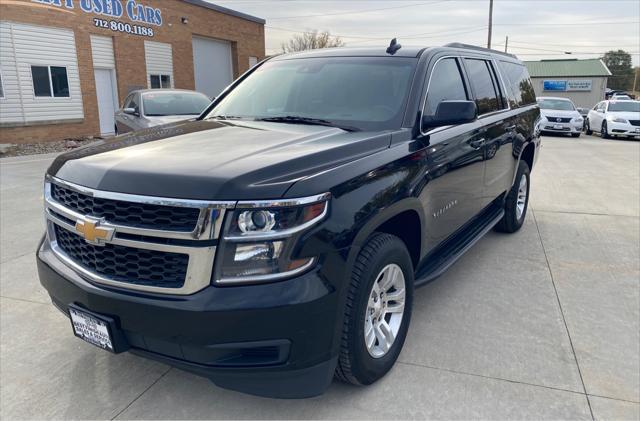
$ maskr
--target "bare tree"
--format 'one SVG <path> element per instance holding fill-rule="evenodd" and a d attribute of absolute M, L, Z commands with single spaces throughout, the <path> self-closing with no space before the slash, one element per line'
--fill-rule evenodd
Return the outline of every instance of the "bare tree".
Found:
<path fill-rule="evenodd" d="M 294 35 L 289 41 L 281 44 L 282 51 L 286 53 L 300 51 L 325 48 L 340 47 L 344 46 L 345 44 L 339 36 L 332 37 L 328 31 L 319 32 L 316 30 L 307 32 L 300 35 L 298 34 Z"/>

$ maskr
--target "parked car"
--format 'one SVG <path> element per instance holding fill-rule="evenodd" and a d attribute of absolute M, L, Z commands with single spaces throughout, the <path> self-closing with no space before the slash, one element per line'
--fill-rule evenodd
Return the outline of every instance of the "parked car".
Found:
<path fill-rule="evenodd" d="M 583 128 L 584 119 L 578 111 L 572 101 L 566 98 L 552 97 L 538 97 L 537 101 L 540 107 L 541 116 L 540 127 L 541 133 L 554 133 L 569 134 L 573 137 L 579 137 Z"/>
<path fill-rule="evenodd" d="M 191 119 L 197 117 L 212 102 L 207 96 L 199 92 L 175 89 L 149 89 L 133 91 L 129 94 L 123 103 L 123 107 L 115 112 L 116 134 L 120 134 L 173 122 Z"/>
<path fill-rule="evenodd" d="M 583 130 L 585 129 L 586 125 L 586 120 L 588 113 L 590 109 L 589 108 L 577 107 L 576 106 L 576 110 L 580 113 L 580 115 L 583 119 Z"/>
<path fill-rule="evenodd" d="M 625 100 L 621 101 L 613 100 L 607 100 L 599 103 L 589 112 L 586 123 L 586 133 L 591 135 L 594 131 L 600 133 L 602 138 L 606 139 L 615 136 L 623 136 L 631 138 L 640 138 L 640 101 L 631 101 Z"/>
<path fill-rule="evenodd" d="M 613 94 L 610 99 L 613 100 L 632 100 L 632 99 L 629 95 L 625 94 Z"/>
<path fill-rule="evenodd" d="M 388 48 L 326 49 L 272 57 L 252 68 L 223 92 L 195 122 L 170 123 L 58 156 L 47 172 L 45 183 L 46 234 L 37 251 L 39 277 L 56 307 L 69 316 L 76 336 L 116 354 L 127 350 L 210 378 L 222 387 L 269 397 L 306 397 L 321 394 L 335 377 L 350 384 L 369 385 L 384 376 L 397 360 L 409 329 L 415 288 L 436 279 L 491 228 L 512 234 L 522 227 L 527 213 L 532 171 L 541 144 L 536 128 L 540 113 L 527 69 L 515 56 L 461 44 L 427 48 L 406 48 L 394 42 Z"/>

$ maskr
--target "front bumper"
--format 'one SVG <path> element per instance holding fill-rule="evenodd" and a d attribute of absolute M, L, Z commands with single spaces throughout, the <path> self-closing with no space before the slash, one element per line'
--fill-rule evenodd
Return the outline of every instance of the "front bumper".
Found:
<path fill-rule="evenodd" d="M 607 126 L 608 134 L 614 136 L 630 136 L 636 138 L 640 138 L 640 126 L 635 126 L 628 123 L 620 123 L 611 121 L 607 121 Z"/>
<path fill-rule="evenodd" d="M 540 121 L 540 131 L 543 132 L 561 133 L 572 134 L 581 133 L 583 128 L 583 122 L 558 123 L 546 120 Z"/>
<path fill-rule="evenodd" d="M 286 398 L 301 398 L 321 394 L 331 382 L 337 359 L 338 351 L 336 330 L 342 321 L 338 319 L 338 291 L 325 282 L 317 269 L 296 278 L 271 284 L 230 287 L 210 287 L 189 296 L 171 296 L 120 290 L 90 283 L 61 262 L 53 253 L 49 245 L 44 241 L 37 252 L 37 264 L 41 283 L 49 293 L 54 304 L 64 313 L 68 313 L 68 305 L 72 303 L 93 312 L 113 318 L 125 338 L 130 351 L 207 377 L 220 386 L 262 396 Z"/>

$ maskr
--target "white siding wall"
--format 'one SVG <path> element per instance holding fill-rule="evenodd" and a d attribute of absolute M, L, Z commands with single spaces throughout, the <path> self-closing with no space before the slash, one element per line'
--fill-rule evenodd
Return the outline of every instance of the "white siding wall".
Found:
<path fill-rule="evenodd" d="M 147 86 L 151 89 L 150 76 L 152 74 L 163 74 L 170 75 L 171 87 L 175 87 L 174 86 L 172 51 L 172 44 L 149 41 L 145 41 L 145 57 L 147 73 Z"/>
<path fill-rule="evenodd" d="M 115 69 L 115 62 L 113 48 L 113 41 L 111 37 L 91 35 L 90 37 L 91 41 L 93 64 L 94 68 Z"/>
<path fill-rule="evenodd" d="M 1 64 L 6 93 L 5 99 L 0 101 L 0 123 L 31 123 L 49 121 L 84 119 L 74 33 L 70 30 L 2 21 L 0 25 Z M 34 97 L 31 69 L 31 65 L 56 66 L 66 67 L 70 93 L 70 97 Z"/>

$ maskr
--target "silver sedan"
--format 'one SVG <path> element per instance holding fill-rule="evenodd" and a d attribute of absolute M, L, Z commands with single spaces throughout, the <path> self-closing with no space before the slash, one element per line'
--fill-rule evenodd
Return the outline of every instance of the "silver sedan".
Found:
<path fill-rule="evenodd" d="M 131 92 L 124 101 L 123 107 L 115 112 L 115 126 L 116 134 L 121 134 L 168 123 L 191 119 L 197 117 L 212 101 L 205 95 L 195 91 L 172 89 L 149 89 Z"/>

